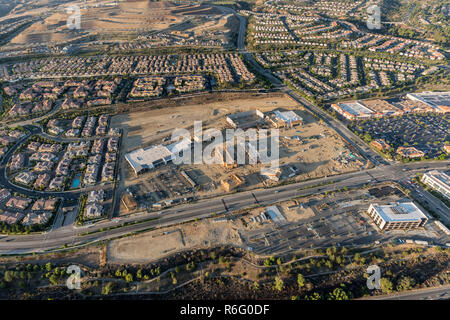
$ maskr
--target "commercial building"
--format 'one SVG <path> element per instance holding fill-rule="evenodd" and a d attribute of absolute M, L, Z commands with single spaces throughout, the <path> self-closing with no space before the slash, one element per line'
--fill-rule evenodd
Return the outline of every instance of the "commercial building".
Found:
<path fill-rule="evenodd" d="M 273 126 L 277 128 L 288 127 L 298 125 L 303 123 L 303 119 L 293 111 L 282 111 L 284 112 L 277 111 L 273 111 L 273 116 L 269 117 L 268 118 L 270 122 Z"/>
<path fill-rule="evenodd" d="M 173 155 L 167 147 L 162 145 L 156 145 L 143 149 L 141 148 L 129 153 L 125 155 L 125 158 L 130 165 L 133 169 L 136 175 L 143 172 L 143 171 L 152 169 L 157 166 L 162 164 L 166 164 L 173 161 Z"/>
<path fill-rule="evenodd" d="M 244 179 L 239 176 L 235 174 L 231 174 L 229 178 L 225 180 L 221 180 L 221 184 L 226 192 L 228 192 L 235 189 L 244 184 L 245 184 L 245 179 Z"/>
<path fill-rule="evenodd" d="M 445 113 L 450 112 L 450 91 L 445 92 L 433 92 L 411 93 L 407 94 L 406 97 L 412 100 L 420 101 L 433 108 L 437 112 Z"/>
<path fill-rule="evenodd" d="M 277 182 L 279 181 L 279 178 L 281 174 L 281 172 L 280 168 L 276 167 L 270 167 L 268 168 L 262 168 L 260 172 L 261 175 L 266 178 L 274 181 Z"/>
<path fill-rule="evenodd" d="M 246 129 L 254 127 L 258 127 L 257 126 L 264 123 L 264 115 L 261 111 L 257 110 L 252 110 L 250 111 L 237 113 L 232 115 L 227 116 L 226 120 L 233 128 L 242 129 Z"/>
<path fill-rule="evenodd" d="M 136 175 L 143 172 L 154 168 L 160 165 L 170 163 L 176 158 L 179 153 L 191 148 L 193 144 L 189 141 L 183 140 L 182 141 L 173 143 L 173 144 L 167 146 L 163 145 L 156 145 L 143 149 L 141 148 L 126 154 L 125 158 L 130 165 L 133 169 Z"/>
<path fill-rule="evenodd" d="M 371 204 L 368 209 L 368 213 L 380 230 L 387 230 L 402 229 L 406 230 L 424 226 L 428 220 L 427 216 L 412 202 L 406 202 L 402 203 L 393 203 L 386 205 Z"/>
<path fill-rule="evenodd" d="M 333 104 L 331 105 L 332 109 L 333 109 L 340 114 L 349 120 L 353 120 L 366 119 L 372 117 L 374 114 L 374 112 L 366 107 L 358 101 L 353 102 L 341 103 Z"/>
<path fill-rule="evenodd" d="M 131 212 L 137 209 L 138 204 L 131 192 L 127 192 L 123 195 L 122 199 L 122 203 L 127 211 L 127 212 Z"/>
<path fill-rule="evenodd" d="M 382 151 L 390 149 L 390 145 L 386 143 L 387 142 L 383 139 L 376 139 L 372 141 L 371 144 L 373 147 L 381 151 Z"/>
<path fill-rule="evenodd" d="M 437 191 L 443 195 L 447 198 L 450 199 L 450 177 L 444 172 L 442 172 L 437 170 L 433 170 L 428 172 L 423 175 L 421 181 Z"/>
<path fill-rule="evenodd" d="M 272 221 L 277 223 L 281 223 L 286 221 L 285 217 L 282 215 L 277 206 L 270 206 L 265 208 L 266 212 L 266 214 Z"/>
<path fill-rule="evenodd" d="M 394 115 L 399 115 L 403 114 L 403 111 L 397 107 L 385 100 L 379 99 L 375 99 L 373 100 L 369 100 L 361 101 L 360 103 L 364 105 L 366 107 L 374 112 L 374 116 L 379 117 Z"/>

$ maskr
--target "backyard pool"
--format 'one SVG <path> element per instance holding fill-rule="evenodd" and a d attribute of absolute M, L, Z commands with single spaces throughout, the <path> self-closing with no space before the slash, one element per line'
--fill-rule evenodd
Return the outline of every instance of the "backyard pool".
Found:
<path fill-rule="evenodd" d="M 81 178 L 81 174 L 77 174 L 74 178 L 72 182 L 71 188 L 74 189 L 74 188 L 78 188 L 80 185 Z"/>

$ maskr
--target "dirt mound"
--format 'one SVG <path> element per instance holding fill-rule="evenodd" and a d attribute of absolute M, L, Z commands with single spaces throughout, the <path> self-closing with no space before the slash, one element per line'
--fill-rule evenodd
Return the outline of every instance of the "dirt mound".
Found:
<path fill-rule="evenodd" d="M 126 10 L 127 9 L 134 8 L 138 8 L 146 10 L 153 9 L 151 10 L 158 9 L 166 9 L 170 8 L 175 7 L 175 5 L 167 1 L 161 1 L 139 0 L 128 0 L 121 3 L 120 7 Z"/>

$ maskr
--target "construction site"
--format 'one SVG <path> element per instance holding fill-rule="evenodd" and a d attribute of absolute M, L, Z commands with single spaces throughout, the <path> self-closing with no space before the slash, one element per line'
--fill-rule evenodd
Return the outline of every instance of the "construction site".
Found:
<path fill-rule="evenodd" d="M 287 96 L 273 98 L 268 94 L 255 99 L 247 99 L 171 108 L 118 115 L 112 118 L 112 125 L 124 128 L 123 140 L 121 153 L 127 161 L 121 161 L 121 186 L 132 194 L 138 204 L 136 210 L 155 210 L 196 199 L 206 198 L 222 194 L 274 186 L 287 181 L 303 181 L 358 170 L 367 164 L 365 159 L 343 141 L 340 136 Z M 208 135 L 208 130 L 214 129 L 225 134 L 225 130 L 247 130 L 254 129 L 279 130 L 278 142 L 279 146 L 279 166 L 275 169 L 269 162 L 260 161 L 261 152 L 272 153 L 271 141 L 267 141 L 267 150 L 252 149 L 250 139 L 246 138 L 239 143 L 228 145 L 224 142 L 222 155 L 215 150 L 210 154 L 216 161 L 212 164 L 194 162 L 173 164 L 176 155 L 172 150 L 179 150 L 178 145 L 172 141 L 172 133 L 177 129 L 185 129 L 190 132 L 192 140 L 182 147 L 194 150 L 194 145 L 206 151 L 214 139 Z M 194 121 L 201 121 L 203 132 L 201 139 L 194 134 Z M 238 161 L 239 147 L 245 152 L 245 163 Z M 131 213 L 127 210 L 121 214 Z M 269 133 L 268 140 L 272 140 Z"/>

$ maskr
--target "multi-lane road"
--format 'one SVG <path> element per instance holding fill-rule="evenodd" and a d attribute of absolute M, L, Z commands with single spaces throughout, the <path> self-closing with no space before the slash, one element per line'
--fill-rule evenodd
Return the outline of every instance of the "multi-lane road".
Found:
<path fill-rule="evenodd" d="M 418 172 L 434 169 L 449 169 L 449 161 L 441 161 L 441 162 L 398 164 L 387 166 L 380 166 L 372 169 L 334 176 L 267 189 L 261 189 L 200 201 L 196 203 L 182 205 L 158 212 L 149 213 L 145 212 L 131 217 L 114 220 L 94 225 L 77 228 L 66 226 L 44 234 L 20 235 L 10 235 L 0 238 L 0 253 L 5 254 L 40 252 L 62 247 L 66 245 L 78 245 L 112 238 L 134 232 L 171 225 L 199 218 L 211 217 L 214 213 L 220 214 L 256 206 L 266 205 L 293 198 L 293 197 L 326 192 L 341 189 L 346 186 L 350 188 L 362 186 L 366 184 L 389 181 L 403 181 L 412 177 Z M 120 226 L 120 224 L 134 222 L 135 224 Z M 117 227 L 103 232 L 107 227 Z M 87 232 L 91 232 L 86 235 L 79 235 Z"/>

